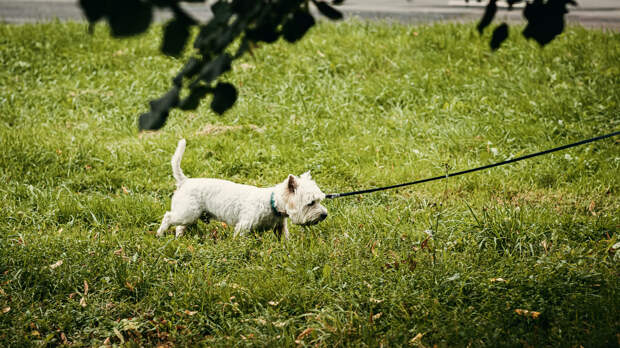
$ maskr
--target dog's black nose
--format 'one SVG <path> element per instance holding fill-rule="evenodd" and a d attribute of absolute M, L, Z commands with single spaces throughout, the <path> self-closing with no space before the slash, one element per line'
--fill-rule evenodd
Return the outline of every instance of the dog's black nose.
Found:
<path fill-rule="evenodd" d="M 320 218 L 321 222 L 322 220 L 327 219 L 325 218 L 329 215 L 326 213 L 322 213 L 320 216 Z"/>

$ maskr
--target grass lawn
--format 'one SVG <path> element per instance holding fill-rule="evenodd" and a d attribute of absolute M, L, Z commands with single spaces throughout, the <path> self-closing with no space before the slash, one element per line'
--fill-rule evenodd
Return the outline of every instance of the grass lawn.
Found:
<path fill-rule="evenodd" d="M 491 163 L 617 130 L 620 126 L 620 34 L 572 27 L 544 49 L 522 38 L 516 27 L 500 51 L 489 53 L 490 32 L 480 39 L 472 24 L 419 26 L 351 21 L 338 24 L 322 23 L 298 44 L 279 43 L 259 48 L 224 77 L 241 88 L 238 103 L 222 117 L 210 112 L 207 99 L 196 112 L 173 112 L 162 132 L 139 134 L 136 117 L 147 109 L 149 100 L 164 94 L 182 61 L 160 55 L 161 26 L 138 38 L 114 41 L 102 25 L 90 37 L 85 24 L 0 25 L 0 199 L 0 346 L 125 344 L 136 345 L 291 346 L 295 345 L 352 346 L 483 346 L 618 346 L 620 338 L 620 252 L 614 252 L 620 224 L 620 154 L 616 138 L 508 166 L 410 188 L 325 201 L 330 217 L 309 229 L 290 225 L 292 240 L 279 243 L 271 232 L 233 240 L 231 227 L 214 222 L 191 227 L 183 238 L 153 236 L 175 189 L 169 162 L 179 137 L 189 140 L 182 166 L 188 177 L 216 177 L 266 187 L 309 169 L 324 192 L 341 192 L 413 180 Z"/>

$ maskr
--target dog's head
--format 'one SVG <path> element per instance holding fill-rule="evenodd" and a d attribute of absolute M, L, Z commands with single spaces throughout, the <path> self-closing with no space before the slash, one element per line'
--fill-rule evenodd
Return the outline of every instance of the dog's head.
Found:
<path fill-rule="evenodd" d="M 285 204 L 287 215 L 291 218 L 292 223 L 300 225 L 312 225 L 324 220 L 327 216 L 327 209 L 319 203 L 325 198 L 325 194 L 321 191 L 317 185 L 312 179 L 310 173 L 306 172 L 298 177 L 294 175 L 290 174 L 287 179 L 283 182 L 284 188 L 283 200 Z"/>

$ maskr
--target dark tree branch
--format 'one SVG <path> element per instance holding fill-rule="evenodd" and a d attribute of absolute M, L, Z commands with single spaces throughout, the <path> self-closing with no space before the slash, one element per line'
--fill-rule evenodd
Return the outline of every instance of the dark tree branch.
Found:
<path fill-rule="evenodd" d="M 301 39 L 316 22 L 309 8 L 310 3 L 323 15 L 332 20 L 343 19 L 343 14 L 324 0 L 218 0 L 210 6 L 214 16 L 205 24 L 201 24 L 179 6 L 180 2 L 204 3 L 204 0 L 78 0 L 91 26 L 97 21 L 107 20 L 113 36 L 122 37 L 138 34 L 147 30 L 153 19 L 153 7 L 170 9 L 175 17 L 165 24 L 161 51 L 166 55 L 178 57 L 185 51 L 192 27 L 199 26 L 199 31 L 193 43 L 194 53 L 179 72 L 172 80 L 172 88 L 162 97 L 150 102 L 150 111 L 141 115 L 139 119 L 139 129 L 159 129 L 164 125 L 171 109 L 192 110 L 197 108 L 201 100 L 209 94 L 213 95 L 211 109 L 220 115 L 233 106 L 237 98 L 237 90 L 232 84 L 221 81 L 222 75 L 229 71 L 233 62 L 261 42 L 272 43 L 282 37 L 287 41 L 293 43 Z M 546 45 L 562 32 L 568 4 L 577 5 L 573 0 L 533 0 L 526 4 L 523 14 L 528 23 L 522 34 L 527 38 L 532 38 L 542 45 Z M 496 0 L 490 0 L 476 29 L 482 34 L 485 28 L 491 24 L 498 10 Z M 494 29 L 490 45 L 496 51 L 508 36 L 508 25 L 503 23 Z M 507 0 L 510 10 L 514 4 L 525 0 Z M 331 0 L 332 5 L 342 4 L 345 0 Z M 189 92 L 181 101 L 180 95 L 184 89 Z M 236 42 L 240 43 L 233 53 Z"/>

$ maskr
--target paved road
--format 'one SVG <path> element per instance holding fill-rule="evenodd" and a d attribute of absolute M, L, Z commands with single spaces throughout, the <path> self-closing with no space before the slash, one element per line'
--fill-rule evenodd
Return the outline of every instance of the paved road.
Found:
<path fill-rule="evenodd" d="M 358 16 L 364 18 L 396 19 L 401 21 L 418 23 L 439 20 L 448 20 L 459 21 L 476 20 L 480 18 L 484 5 L 473 0 L 467 5 L 464 0 L 348 0 L 339 8 L 349 16 Z M 0 21 L 11 23 L 20 23 L 46 21 L 57 19 L 64 20 L 85 20 L 77 4 L 77 0 L 0 0 Z M 589 27 L 602 27 L 620 31 L 620 0 L 578 0 L 579 6 L 572 9 L 567 18 L 569 22 L 577 22 Z M 208 19 L 210 15 L 209 7 L 202 4 L 185 4 L 185 7 L 197 17 L 204 20 Z M 510 12 L 501 10 L 498 14 L 498 18 L 514 21 L 520 21 L 522 16 L 518 9 Z M 155 17 L 161 20 L 170 17 L 166 12 L 158 12 Z"/>

